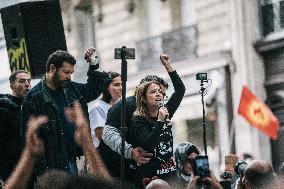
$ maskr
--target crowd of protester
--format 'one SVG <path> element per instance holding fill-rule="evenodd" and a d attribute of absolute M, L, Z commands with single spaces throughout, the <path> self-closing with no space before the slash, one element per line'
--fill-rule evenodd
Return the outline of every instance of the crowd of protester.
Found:
<path fill-rule="evenodd" d="M 9 77 L 12 95 L 0 95 L 0 153 L 0 173 L 2 186 L 6 189 L 68 189 L 90 188 L 103 189 L 120 188 L 120 164 L 122 140 L 120 133 L 122 104 L 121 100 L 122 84 L 120 74 L 113 72 L 105 72 L 97 71 L 98 66 L 89 65 L 87 84 L 71 82 L 71 75 L 74 71 L 76 61 L 72 55 L 65 51 L 56 51 L 48 58 L 46 66 L 46 73 L 38 84 L 31 89 L 29 72 L 23 71 L 17 71 Z M 174 153 L 171 119 L 181 103 L 186 89 L 179 75 L 173 68 L 169 55 L 161 54 L 160 59 L 162 64 L 168 73 L 174 88 L 174 93 L 165 101 L 168 84 L 163 78 L 155 75 L 147 75 L 137 86 L 135 95 L 126 98 L 126 122 L 125 159 L 125 174 L 126 188 L 166 189 L 170 188 L 193 189 L 205 188 L 220 189 L 281 189 L 284 185 L 284 163 L 276 174 L 269 162 L 262 160 L 243 161 L 235 155 L 229 153 L 225 158 L 225 167 L 219 179 L 208 168 L 208 174 L 201 174 L 198 170 L 196 160 L 202 153 L 199 147 L 189 142 L 180 143 Z M 81 155 L 85 156 L 85 165 L 86 173 L 78 174 L 76 158 Z M 92 62 L 91 58 L 96 49 L 90 47 L 84 55 L 88 63 Z M 87 102 L 98 99 L 93 107 L 88 112 Z M 101 100 L 97 98 L 102 94 Z"/>

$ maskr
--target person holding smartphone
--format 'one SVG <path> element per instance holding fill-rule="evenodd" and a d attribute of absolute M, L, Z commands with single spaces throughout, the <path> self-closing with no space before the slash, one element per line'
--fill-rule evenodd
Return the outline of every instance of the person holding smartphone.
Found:
<path fill-rule="evenodd" d="M 209 177 L 202 178 L 199 176 L 194 176 L 190 183 L 188 184 L 187 189 L 198 189 L 202 188 L 203 189 L 207 188 L 214 189 L 223 189 L 223 188 L 220 184 L 215 178 L 210 175 Z M 200 181 L 204 183 L 206 183 L 206 185 L 204 186 L 200 186 Z"/>

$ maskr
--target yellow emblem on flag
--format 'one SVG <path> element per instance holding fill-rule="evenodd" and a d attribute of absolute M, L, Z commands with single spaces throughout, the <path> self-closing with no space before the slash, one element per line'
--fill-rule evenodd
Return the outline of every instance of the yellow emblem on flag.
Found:
<path fill-rule="evenodd" d="M 270 119 L 269 114 L 266 110 L 266 109 L 260 102 L 256 100 L 252 100 L 248 107 L 248 115 L 252 122 L 257 125 L 261 128 L 268 127 L 269 125 L 269 121 Z"/>

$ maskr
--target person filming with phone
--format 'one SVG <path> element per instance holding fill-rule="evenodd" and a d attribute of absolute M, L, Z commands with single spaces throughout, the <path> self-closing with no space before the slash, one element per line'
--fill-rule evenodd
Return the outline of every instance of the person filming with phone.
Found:
<path fill-rule="evenodd" d="M 194 165 L 194 169 L 193 173 L 192 178 L 187 187 L 187 189 L 224 189 L 214 176 L 212 171 L 209 170 L 208 156 L 200 155 L 199 155 L 195 157 Z"/>
<path fill-rule="evenodd" d="M 222 185 L 220 184 L 213 174 L 213 172 L 209 169 L 209 165 L 208 156 L 206 155 L 200 155 L 196 153 L 192 153 L 192 155 L 187 157 L 190 161 L 190 180 L 186 188 L 189 189 L 223 189 Z M 178 151 L 182 148 L 177 148 Z M 178 165 L 178 160 L 177 163 Z"/>

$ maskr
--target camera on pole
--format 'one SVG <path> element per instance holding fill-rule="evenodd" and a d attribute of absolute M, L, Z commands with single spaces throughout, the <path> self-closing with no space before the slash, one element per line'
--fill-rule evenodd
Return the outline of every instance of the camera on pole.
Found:
<path fill-rule="evenodd" d="M 125 135 L 127 130 L 126 123 L 126 91 L 127 71 L 127 63 L 126 59 L 135 59 L 135 49 L 133 48 L 126 48 L 126 46 L 121 47 L 123 48 L 115 48 L 115 59 L 121 59 L 122 63 L 121 64 L 121 70 L 122 90 L 122 102 L 121 121 L 121 130 L 120 132 L 122 140 L 121 141 L 121 160 L 120 165 L 121 163 L 120 170 L 120 182 L 121 188 L 125 188 Z"/>
<path fill-rule="evenodd" d="M 135 48 L 125 48 L 125 59 L 135 59 Z M 115 48 L 115 53 L 114 51 L 115 55 L 115 59 L 122 59 L 121 52 L 122 54 L 122 48 Z"/>
<path fill-rule="evenodd" d="M 201 96 L 202 108 L 203 112 L 202 117 L 203 135 L 203 141 L 205 154 L 207 157 L 207 147 L 206 130 L 206 126 L 205 115 L 204 98 L 205 94 L 204 93 L 206 88 L 204 87 L 204 83 L 208 83 L 207 73 L 197 73 L 196 76 L 196 80 L 200 80 L 201 81 L 200 86 L 201 87 L 199 93 L 200 91 Z"/>
<path fill-rule="evenodd" d="M 207 81 L 207 73 L 197 73 L 196 76 L 196 80 Z"/>

